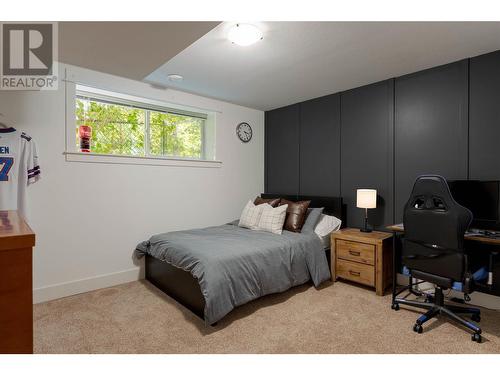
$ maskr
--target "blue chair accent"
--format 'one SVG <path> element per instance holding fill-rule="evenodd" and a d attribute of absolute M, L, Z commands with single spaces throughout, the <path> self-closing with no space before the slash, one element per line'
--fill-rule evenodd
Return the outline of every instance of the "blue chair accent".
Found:
<path fill-rule="evenodd" d="M 482 281 L 487 279 L 488 277 L 488 272 L 486 268 L 487 267 L 482 267 L 473 273 L 472 277 L 474 281 Z M 463 283 L 461 282 L 454 282 L 451 289 L 461 292 L 463 292 Z M 410 275 L 410 270 L 405 266 L 403 266 L 402 270 L 402 274 L 409 277 Z"/>
<path fill-rule="evenodd" d="M 475 281 L 479 281 L 486 280 L 488 277 L 488 272 L 486 268 L 487 267 L 482 267 L 472 274 L 472 279 Z M 463 291 L 463 283 L 461 282 L 454 282 L 452 286 L 452 289 L 461 292 Z"/>

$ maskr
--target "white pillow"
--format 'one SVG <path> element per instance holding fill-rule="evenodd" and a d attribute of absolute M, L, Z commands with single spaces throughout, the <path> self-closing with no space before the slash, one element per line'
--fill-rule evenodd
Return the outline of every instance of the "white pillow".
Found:
<path fill-rule="evenodd" d="M 268 206 L 263 209 L 257 229 L 277 234 L 281 234 L 286 216 L 287 204 L 279 206 L 274 208 L 268 204 L 266 205 Z"/>
<path fill-rule="evenodd" d="M 342 223 L 343 222 L 334 216 L 327 215 L 323 214 L 321 214 L 320 218 L 314 229 L 314 231 L 317 235 L 322 237 L 323 236 L 328 235 L 332 232 L 339 229 Z"/>
<path fill-rule="evenodd" d="M 240 217 L 239 226 L 242 227 L 251 229 L 256 230 L 258 227 L 259 222 L 263 211 L 266 206 L 272 207 L 267 203 L 255 206 L 255 204 L 250 200 L 244 208 Z"/>
<path fill-rule="evenodd" d="M 318 222 L 315 227 L 314 231 L 319 237 L 322 241 L 324 245 L 329 247 L 329 237 L 332 232 L 340 229 L 342 221 L 337 218 L 333 216 L 322 214 Z"/>

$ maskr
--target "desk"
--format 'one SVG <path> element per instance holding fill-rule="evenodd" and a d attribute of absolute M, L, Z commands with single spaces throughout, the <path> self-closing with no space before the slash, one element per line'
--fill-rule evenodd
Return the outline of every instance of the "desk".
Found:
<path fill-rule="evenodd" d="M 0 211 L 0 354 L 33 353 L 33 327 L 32 280 L 32 248 L 35 243 L 35 235 L 17 211 Z"/>
<path fill-rule="evenodd" d="M 463 237 L 468 241 L 474 241 L 485 244 L 500 246 L 500 237 L 497 238 L 493 237 L 489 237 L 478 235 L 474 235 L 468 234 Z M 387 226 L 386 228 L 394 233 L 397 233 L 404 234 L 404 228 L 402 224 L 394 224 L 396 225 Z"/>
<path fill-rule="evenodd" d="M 498 296 L 500 296 L 500 258 L 498 255 L 500 252 L 500 238 L 482 236 L 480 235 L 467 234 L 463 237 L 469 245 L 466 245 L 466 251 L 468 255 L 473 256 L 488 258 L 490 272 L 492 272 L 492 276 L 491 285 L 477 285 L 476 290 L 480 292 Z M 396 293 L 397 284 L 396 283 L 397 273 L 396 268 L 399 262 L 397 247 L 398 236 L 404 235 L 404 226 L 401 224 L 393 224 L 385 228 L 393 232 L 393 298 Z M 471 251 L 475 251 L 472 255 Z"/>

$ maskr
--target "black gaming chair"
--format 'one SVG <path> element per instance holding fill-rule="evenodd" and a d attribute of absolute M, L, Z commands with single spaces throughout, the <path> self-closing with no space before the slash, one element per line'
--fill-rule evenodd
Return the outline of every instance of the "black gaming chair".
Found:
<path fill-rule="evenodd" d="M 464 235 L 472 220 L 472 213 L 466 208 L 460 205 L 453 199 L 446 181 L 443 177 L 434 175 L 426 175 L 416 178 L 410 197 L 405 206 L 403 222 L 405 233 L 402 245 L 402 253 L 403 273 L 410 277 L 410 293 L 404 298 L 394 298 L 392 308 L 398 310 L 400 304 L 429 309 L 426 313 L 418 318 L 413 328 L 416 333 L 423 333 L 423 323 L 440 314 L 444 314 L 460 324 L 474 331 L 471 340 L 481 342 L 481 329 L 474 324 L 464 319 L 456 314 L 471 314 L 472 320 L 480 322 L 480 309 L 453 305 L 445 305 L 444 300 L 443 289 L 454 289 L 465 293 L 464 299 L 468 300 L 468 294 L 473 291 L 474 281 L 488 276 L 486 269 L 476 270 L 474 275 L 468 265 L 467 256 L 464 251 Z M 414 278 L 435 284 L 435 290 L 434 295 L 414 291 L 412 287 Z M 411 300 L 405 299 L 411 294 L 426 297 L 425 301 Z"/>

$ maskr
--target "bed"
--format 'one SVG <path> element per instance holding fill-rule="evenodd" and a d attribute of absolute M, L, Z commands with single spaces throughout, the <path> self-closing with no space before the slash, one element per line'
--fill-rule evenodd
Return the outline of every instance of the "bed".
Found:
<path fill-rule="evenodd" d="M 327 261 L 329 249 L 325 249 L 316 234 L 296 233 L 285 231 L 280 235 L 259 231 L 253 231 L 238 227 L 237 221 L 220 226 L 161 234 L 153 236 L 137 246 L 138 253 L 145 256 L 145 276 L 148 281 L 200 317 L 208 324 L 213 325 L 235 307 L 243 304 L 267 294 L 282 292 L 294 286 L 303 284 L 311 280 L 317 286 L 330 277 Z M 281 197 L 291 201 L 311 200 L 310 208 L 324 207 L 324 213 L 338 217 L 345 223 L 345 208 L 340 197 L 295 196 L 271 194 L 261 194 L 261 198 L 272 198 Z"/>

